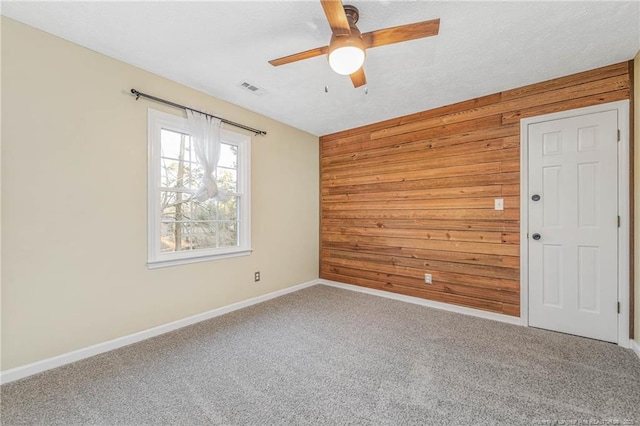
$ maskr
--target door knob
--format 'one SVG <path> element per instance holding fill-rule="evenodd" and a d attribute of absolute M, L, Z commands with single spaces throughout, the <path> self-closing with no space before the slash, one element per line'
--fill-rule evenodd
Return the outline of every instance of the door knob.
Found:
<path fill-rule="evenodd" d="M 533 194 L 531 198 L 535 203 L 535 201 L 539 201 L 541 197 L 539 196 L 541 195 L 535 194 L 534 195 Z"/>
<path fill-rule="evenodd" d="M 541 239 L 541 235 L 538 233 L 534 233 L 532 236 L 533 239 L 535 240 L 539 240 Z"/>

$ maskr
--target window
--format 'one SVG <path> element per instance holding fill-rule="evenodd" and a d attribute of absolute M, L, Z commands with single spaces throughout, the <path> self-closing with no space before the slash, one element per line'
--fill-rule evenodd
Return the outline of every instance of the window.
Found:
<path fill-rule="evenodd" d="M 249 175 L 250 147 L 250 137 L 224 129 L 220 130 L 222 143 L 216 174 L 218 187 L 226 193 L 222 198 L 199 201 L 195 196 L 204 172 L 197 160 L 186 119 L 150 109 L 148 113 L 148 263 L 150 268 L 249 254 L 251 250 L 250 243 L 250 179 Z"/>

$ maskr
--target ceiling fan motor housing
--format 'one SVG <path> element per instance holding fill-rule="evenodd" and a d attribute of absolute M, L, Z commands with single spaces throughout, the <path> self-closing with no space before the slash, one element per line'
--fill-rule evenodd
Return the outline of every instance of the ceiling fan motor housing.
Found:
<path fill-rule="evenodd" d="M 349 5 L 344 5 L 343 8 L 344 8 L 345 14 L 350 25 L 351 26 L 356 24 L 359 18 L 359 11 L 355 6 Z"/>

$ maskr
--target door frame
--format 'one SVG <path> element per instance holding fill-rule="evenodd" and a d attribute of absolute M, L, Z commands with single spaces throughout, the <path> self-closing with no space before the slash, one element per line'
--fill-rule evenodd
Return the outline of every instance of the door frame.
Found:
<path fill-rule="evenodd" d="M 520 120 L 520 251 L 520 317 L 522 326 L 529 326 L 528 309 L 528 291 L 529 287 L 528 276 L 529 271 L 528 264 L 529 257 L 527 233 L 528 219 L 528 175 L 529 169 L 528 142 L 528 126 L 536 123 L 573 117 L 579 115 L 617 110 L 618 116 L 618 128 L 620 132 L 620 140 L 618 144 L 618 210 L 620 217 L 620 226 L 618 230 L 618 299 L 620 303 L 620 311 L 618 315 L 618 335 L 617 344 L 626 348 L 630 348 L 629 329 L 629 302 L 630 233 L 630 199 L 629 138 L 629 112 L 630 104 L 629 100 L 619 101 L 527 118 Z"/>

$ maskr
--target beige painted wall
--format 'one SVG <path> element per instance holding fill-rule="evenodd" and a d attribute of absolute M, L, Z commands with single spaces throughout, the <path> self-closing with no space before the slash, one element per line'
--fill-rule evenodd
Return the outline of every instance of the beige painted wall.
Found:
<path fill-rule="evenodd" d="M 634 231 L 634 242 L 635 246 L 634 253 L 634 280 L 635 286 L 634 290 L 635 308 L 634 317 L 635 315 L 634 331 L 635 335 L 634 339 L 640 346 L 640 50 L 634 59 L 634 92 L 633 96 L 634 106 L 634 202 L 634 222 L 635 226 Z"/>
<path fill-rule="evenodd" d="M 318 278 L 318 138 L 14 21 L 2 17 L 2 277 L 2 370 L 20 366 Z M 252 226 L 254 251 L 250 256 L 151 270 L 147 269 L 146 210 L 146 131 L 148 106 L 179 115 L 181 111 L 143 100 L 135 101 L 127 92 L 132 88 L 205 110 L 269 132 L 267 137 L 254 137 L 252 147 Z M 262 282 L 253 284 L 253 272 L 261 270 Z"/>

